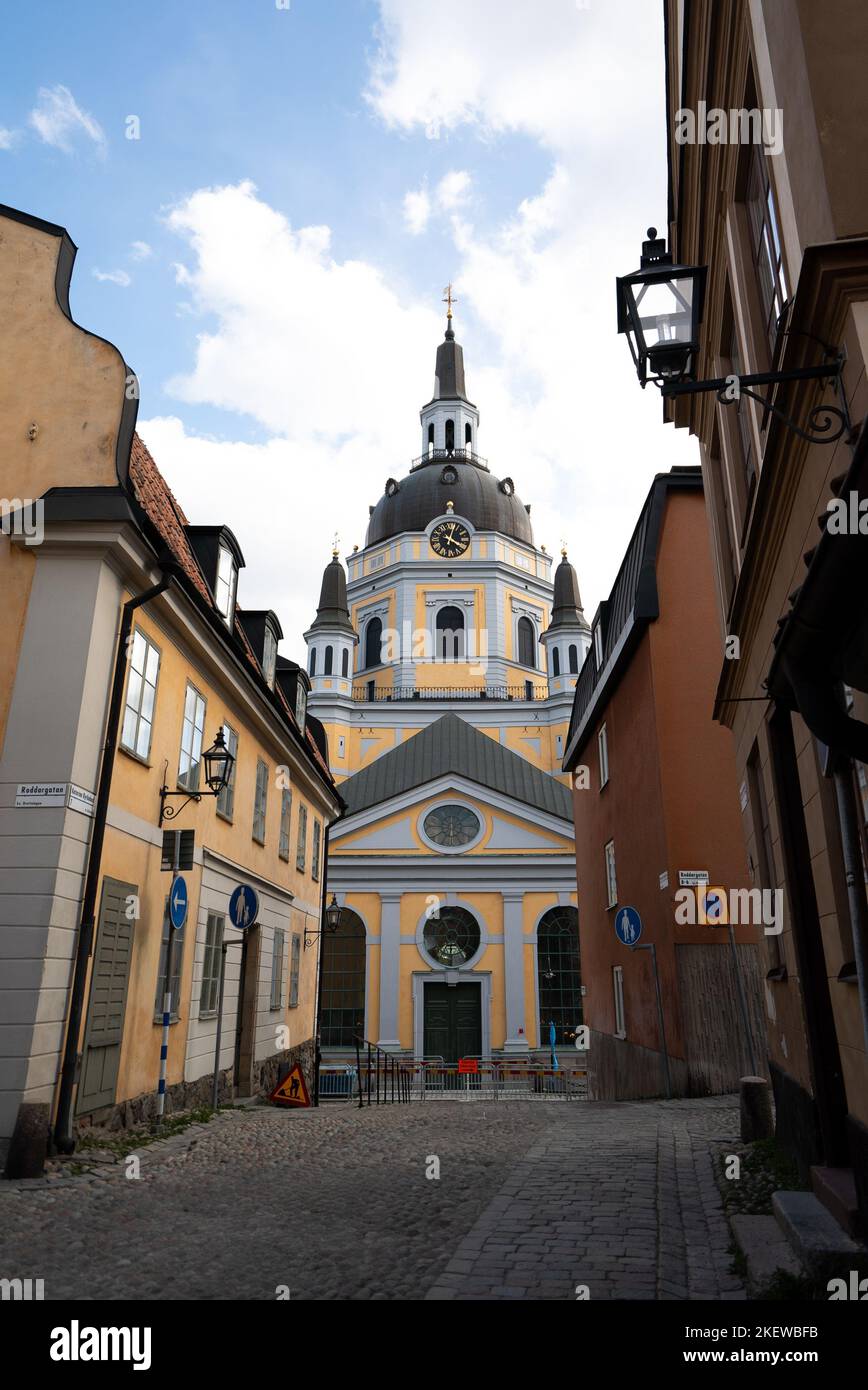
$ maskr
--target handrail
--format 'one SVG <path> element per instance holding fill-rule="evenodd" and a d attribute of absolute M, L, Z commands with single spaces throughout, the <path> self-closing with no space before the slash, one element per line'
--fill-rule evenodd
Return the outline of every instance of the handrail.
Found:
<path fill-rule="evenodd" d="M 450 450 L 444 449 L 434 449 L 411 460 L 411 472 L 430 463 L 458 461 L 470 463 L 482 468 L 486 471 L 490 471 L 487 458 L 477 454 L 471 450 L 464 448 L 454 448 Z"/>
<path fill-rule="evenodd" d="M 549 693 L 546 685 L 533 684 L 530 696 L 524 686 L 447 687 L 375 686 L 373 693 L 373 703 L 417 700 L 475 700 L 482 701 L 497 700 L 534 702 L 547 699 Z M 355 703 L 371 703 L 371 696 L 363 685 L 353 689 L 352 698 Z"/>

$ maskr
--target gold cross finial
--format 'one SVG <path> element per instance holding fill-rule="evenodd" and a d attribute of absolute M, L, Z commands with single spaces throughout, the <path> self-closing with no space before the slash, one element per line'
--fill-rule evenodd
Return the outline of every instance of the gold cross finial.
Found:
<path fill-rule="evenodd" d="M 332 553 L 333 559 L 338 559 L 339 555 L 339 536 L 336 530 L 333 539 L 333 551 Z"/>
<path fill-rule="evenodd" d="M 564 559 L 568 558 L 567 557 L 567 542 L 565 539 L 561 539 L 561 554 Z"/>
<path fill-rule="evenodd" d="M 450 321 L 453 317 L 452 310 L 452 305 L 458 302 L 457 298 L 452 295 L 452 282 L 449 282 L 443 293 L 443 302 L 447 302 L 447 317 Z"/>

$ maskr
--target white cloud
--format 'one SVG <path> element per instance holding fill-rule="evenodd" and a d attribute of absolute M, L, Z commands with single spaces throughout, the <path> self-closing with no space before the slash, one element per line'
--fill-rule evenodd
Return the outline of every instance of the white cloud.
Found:
<path fill-rule="evenodd" d="M 439 182 L 437 186 L 437 197 L 439 205 L 445 210 L 451 211 L 466 203 L 472 182 L 471 174 L 465 170 L 451 170 Z"/>
<path fill-rule="evenodd" d="M 122 287 L 127 287 L 132 283 L 131 276 L 125 271 L 121 269 L 114 270 L 107 272 L 102 272 L 97 268 L 93 268 L 92 273 L 94 278 L 102 282 L 109 282 Z"/>
<path fill-rule="evenodd" d="M 408 231 L 413 235 L 418 235 L 426 230 L 430 216 L 431 206 L 430 198 L 427 190 L 424 186 L 417 190 L 407 192 L 404 197 L 403 204 L 404 221 Z"/>
<path fill-rule="evenodd" d="M 130 252 L 131 259 L 138 262 L 150 258 L 153 254 L 152 247 L 146 242 L 142 240 L 136 240 L 131 243 Z"/>
<path fill-rule="evenodd" d="M 5 150 L 11 150 L 18 141 L 19 136 L 19 132 L 5 128 L 0 127 L 0 149 Z"/>
<path fill-rule="evenodd" d="M 61 83 L 51 88 L 39 88 L 36 107 L 30 112 L 29 122 L 44 142 L 67 153 L 72 152 L 76 138 L 84 134 L 103 154 L 106 144 L 106 137 L 99 124 L 91 115 L 80 108 L 69 89 Z"/>

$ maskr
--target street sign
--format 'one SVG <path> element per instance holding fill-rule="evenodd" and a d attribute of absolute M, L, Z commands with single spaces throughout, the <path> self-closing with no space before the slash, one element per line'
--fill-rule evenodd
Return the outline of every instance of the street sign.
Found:
<path fill-rule="evenodd" d="M 194 829 L 174 830 L 163 830 L 163 836 L 161 862 L 161 870 L 171 872 L 175 869 L 175 855 L 177 846 L 177 869 L 183 871 L 193 870 L 194 862 L 195 834 Z"/>
<path fill-rule="evenodd" d="M 618 910 L 616 915 L 615 928 L 616 934 L 620 942 L 627 946 L 634 946 L 642 934 L 642 925 L 641 918 L 637 910 L 629 905 Z"/>
<path fill-rule="evenodd" d="M 471 1058 L 460 1058 L 458 1061 L 458 1074 L 478 1074 L 478 1060 Z"/>
<path fill-rule="evenodd" d="M 295 1064 L 269 1095 L 269 1099 L 275 1104 L 293 1107 L 310 1107 L 310 1099 L 303 1073 L 299 1064 Z"/>
<path fill-rule="evenodd" d="M 719 887 L 706 887 L 698 892 L 698 923 L 714 927 L 724 926 L 728 924 L 728 907 L 724 889 Z"/>
<path fill-rule="evenodd" d="M 182 928 L 186 920 L 188 908 L 188 892 L 185 879 L 179 875 L 173 879 L 169 899 L 170 918 L 172 926 L 178 931 Z"/>
<path fill-rule="evenodd" d="M 709 875 L 707 870 L 679 870 L 679 886 L 684 887 L 700 887 L 708 884 L 709 880 Z"/>
<path fill-rule="evenodd" d="M 236 888 L 231 896 L 229 906 L 229 915 L 232 923 L 237 929 L 242 929 L 252 926 L 257 919 L 259 904 L 258 895 L 250 885 L 242 884 Z"/>

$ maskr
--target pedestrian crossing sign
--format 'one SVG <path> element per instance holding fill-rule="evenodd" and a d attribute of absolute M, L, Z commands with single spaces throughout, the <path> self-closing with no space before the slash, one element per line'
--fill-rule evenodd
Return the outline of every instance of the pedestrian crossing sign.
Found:
<path fill-rule="evenodd" d="M 303 1073 L 299 1064 L 295 1064 L 269 1095 L 270 1101 L 276 1104 L 293 1107 L 310 1107 L 310 1099 Z"/>

